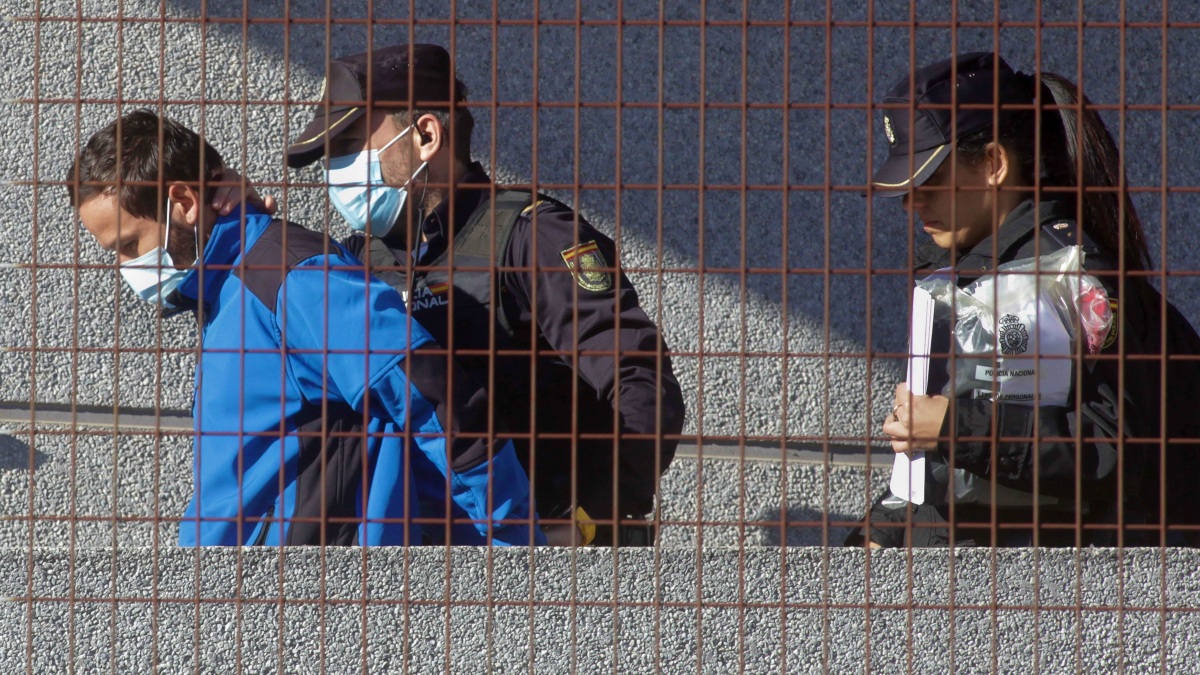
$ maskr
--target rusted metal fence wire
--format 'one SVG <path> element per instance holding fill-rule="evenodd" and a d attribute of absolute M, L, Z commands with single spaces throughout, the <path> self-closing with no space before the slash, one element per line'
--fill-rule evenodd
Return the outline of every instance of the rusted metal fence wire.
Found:
<path fill-rule="evenodd" d="M 4 672 L 662 672 L 1199 671 L 1196 568 L 1200 513 L 1191 500 L 1195 352 L 1169 312 L 1200 323 L 1200 241 L 1191 223 L 1200 186 L 1200 155 L 1193 150 L 1200 84 L 1186 60 L 1200 38 L 1200 13 L 1188 3 L 978 2 L 293 2 L 3 0 L 3 225 L 0 272 L 6 318 L 0 332 L 0 517 Z M 988 287 L 972 299 L 950 291 L 1009 262 L 1080 242 L 1099 294 L 1002 313 L 1015 292 Z M 896 386 L 914 377 L 914 285 L 942 269 L 943 312 L 982 309 L 986 348 L 972 354 L 937 314 L 932 364 L 958 396 L 911 399 Z M 174 238 L 196 232 L 200 270 L 169 303 L 199 310 L 166 317 L 127 289 L 129 265 L 160 242 L 152 229 L 169 218 Z M 1045 331 L 1058 306 L 1077 332 L 1093 314 L 1112 322 L 1050 354 Z M 929 450 L 913 471 L 927 486 L 897 499 L 894 443 Z M 164 151 L 192 131 L 220 154 L 226 172 L 193 148 L 191 160 Z M 179 136 L 158 126 L 135 144 L 135 110 L 179 122 Z M 399 45 L 395 59 L 357 68 L 345 56 Z M 226 217 L 207 203 L 230 192 L 252 198 Z M 375 238 L 353 238 L 355 212 L 370 211 Z M 1094 116 L 1112 138 L 1109 157 L 1095 126 L 1058 123 Z M 144 193 L 148 214 L 106 199 Z M 87 144 L 117 119 L 113 148 Z M 174 165 L 193 171 L 177 188 L 162 179 Z M 1088 97 L 1063 100 L 1054 72 Z M 357 193 L 344 177 L 371 175 L 379 181 Z M 1040 369 L 1029 392 L 1003 391 Z M 410 102 L 431 116 L 390 114 Z"/>

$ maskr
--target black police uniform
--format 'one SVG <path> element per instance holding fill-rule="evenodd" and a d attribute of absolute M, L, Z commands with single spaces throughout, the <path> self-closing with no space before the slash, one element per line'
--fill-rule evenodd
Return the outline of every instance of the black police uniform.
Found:
<path fill-rule="evenodd" d="M 955 546 L 993 545 L 991 522 L 997 522 L 995 545 L 1030 545 L 1033 527 L 1007 527 L 1021 523 L 1045 523 L 1076 523 L 1077 499 L 1081 504 L 1082 544 L 1115 545 L 1118 539 L 1113 529 L 1086 529 L 1089 524 L 1117 524 L 1119 511 L 1127 526 L 1152 522 L 1157 511 L 1157 447 L 1123 441 L 1127 437 L 1153 438 L 1158 416 L 1158 388 L 1154 378 L 1142 375 L 1151 362 L 1125 361 L 1124 408 L 1120 408 L 1118 336 L 1123 333 L 1125 354 L 1150 353 L 1145 331 L 1147 294 L 1127 278 L 1125 297 L 1119 297 L 1116 258 L 1083 237 L 1086 270 L 1101 281 L 1115 310 L 1114 324 L 1099 355 L 1074 362 L 1080 378 L 1072 386 L 1068 406 L 1033 406 L 959 397 L 951 406 L 940 435 L 954 441 L 941 441 L 936 452 L 927 453 L 926 504 L 911 505 L 913 526 L 907 542 L 914 546 L 945 546 L 949 543 L 951 511 L 944 498 L 930 500 L 928 495 L 966 478 L 963 471 L 999 485 L 1008 494 L 1002 506 L 985 503 L 957 503 L 953 510 Z M 1073 209 L 1056 200 L 1044 200 L 1036 207 L 1032 198 L 1015 207 L 996 232 L 953 261 L 950 252 L 930 244 L 918 249 L 916 276 L 952 266 L 962 287 L 1006 262 L 1049 254 L 1079 240 Z M 851 533 L 847 545 L 861 545 L 865 537 L 884 546 L 904 546 L 909 504 L 888 492 L 870 509 L 870 526 Z M 1039 528 L 1038 544 L 1049 546 L 1075 546 L 1077 532 L 1072 528 Z M 1124 544 L 1145 543 L 1149 532 L 1127 528 Z M 1033 506 L 1035 471 L 1040 505 Z M 934 332 L 948 333 L 950 326 L 934 324 Z"/>
<path fill-rule="evenodd" d="M 641 517 L 653 510 L 657 480 L 673 459 L 684 416 L 683 398 L 660 332 L 639 305 L 635 289 L 617 266 L 615 244 L 567 207 L 546 197 L 508 191 L 493 192 L 486 172 L 474 162 L 454 189 L 453 214 L 449 200 L 436 207 L 420 224 L 424 240 L 413 253 L 394 242 L 353 234 L 343 243 L 362 260 L 371 259 L 372 272 L 405 294 L 411 314 L 480 382 L 493 384 L 491 399 L 498 429 L 510 435 L 531 477 L 538 511 L 543 518 L 569 517 L 572 505 L 579 505 L 596 521 Z M 649 544 L 652 536 L 644 525 L 622 528 L 622 545 Z M 598 526 L 595 544 L 611 543 L 611 529 Z M 505 213 L 514 213 L 515 219 L 505 224 Z"/>

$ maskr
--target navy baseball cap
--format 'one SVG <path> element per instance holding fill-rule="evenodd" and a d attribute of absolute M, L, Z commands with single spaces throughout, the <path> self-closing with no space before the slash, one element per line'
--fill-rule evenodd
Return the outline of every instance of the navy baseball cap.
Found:
<path fill-rule="evenodd" d="M 294 168 L 305 166 L 319 159 L 324 153 L 327 139 L 333 138 L 365 113 L 368 106 L 376 106 L 378 101 L 396 107 L 406 107 L 417 100 L 433 107 L 450 107 L 452 88 L 456 81 L 449 54 L 442 46 L 431 44 L 404 44 L 339 58 L 331 60 L 314 118 L 287 148 L 287 164 Z M 460 83 L 455 93 L 458 100 L 463 100 L 464 90 Z M 370 87 L 368 91 L 368 67 L 370 71 Z"/>
<path fill-rule="evenodd" d="M 1016 72 L 1001 58 L 985 51 L 965 54 L 921 68 L 892 87 L 884 97 L 883 121 L 888 147 L 888 158 L 877 170 L 872 178 L 875 197 L 898 197 L 927 181 L 951 153 L 955 139 L 979 130 L 992 127 L 995 109 L 963 106 L 995 105 L 998 90 L 1000 103 L 1031 103 L 1033 98 L 1029 77 Z"/>

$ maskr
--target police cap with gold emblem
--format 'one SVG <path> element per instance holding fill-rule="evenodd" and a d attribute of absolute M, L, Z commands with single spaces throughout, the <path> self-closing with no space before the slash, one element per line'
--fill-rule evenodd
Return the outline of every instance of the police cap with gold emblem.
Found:
<path fill-rule="evenodd" d="M 415 102 L 432 109 L 448 108 L 451 102 L 452 88 L 456 81 L 449 54 L 443 47 L 431 44 L 404 44 L 338 58 L 330 62 L 320 101 L 312 120 L 287 149 L 287 164 L 294 168 L 310 164 L 324 155 L 326 143 L 364 114 L 367 106 L 404 108 Z M 460 83 L 453 91 L 457 100 L 463 100 L 465 90 Z"/>
<path fill-rule="evenodd" d="M 1031 86 L 1002 59 L 991 53 L 977 52 L 962 55 L 921 68 L 892 87 L 883 99 L 884 129 L 888 145 L 888 157 L 871 178 L 875 196 L 888 197 L 902 196 L 912 188 L 921 185 L 935 172 L 950 153 L 954 139 L 992 126 L 995 111 L 992 107 L 998 89 L 1000 103 L 1031 103 Z"/>

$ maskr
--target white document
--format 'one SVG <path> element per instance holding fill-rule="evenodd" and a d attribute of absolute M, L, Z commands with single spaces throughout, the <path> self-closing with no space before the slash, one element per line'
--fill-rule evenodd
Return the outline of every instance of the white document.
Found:
<path fill-rule="evenodd" d="M 930 364 L 930 355 L 935 304 L 933 297 L 923 289 L 918 287 L 913 290 L 913 302 L 909 343 L 910 347 L 907 378 L 908 391 L 922 395 L 927 394 Z M 890 484 L 892 494 L 914 504 L 923 504 L 925 495 L 925 452 L 916 452 L 910 454 L 896 454 Z"/>

